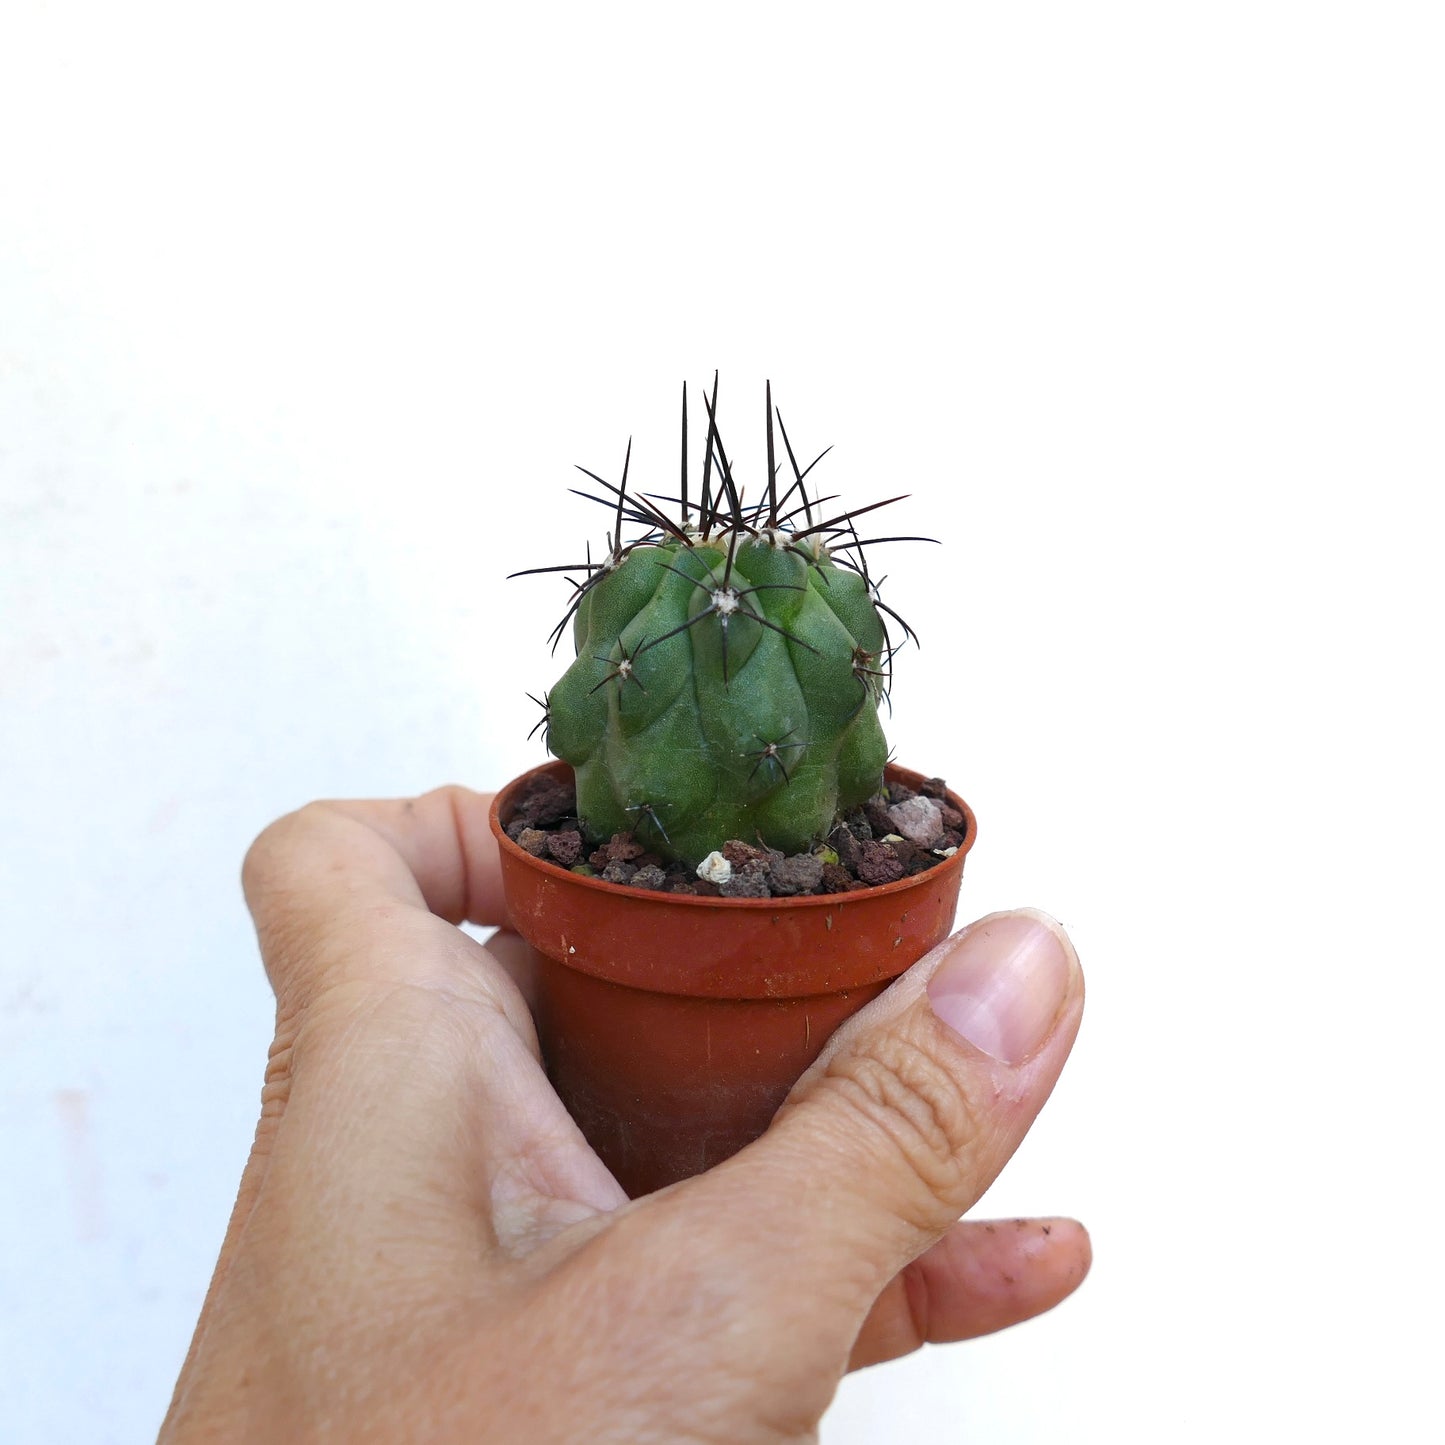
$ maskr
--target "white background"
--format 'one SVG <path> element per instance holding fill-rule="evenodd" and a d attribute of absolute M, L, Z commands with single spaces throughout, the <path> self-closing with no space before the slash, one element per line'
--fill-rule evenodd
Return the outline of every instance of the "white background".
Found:
<path fill-rule="evenodd" d="M 1086 1026 L 1055 1100 L 980 1212 L 1073 1211 L 1093 1226 L 1096 1270 L 1079 1295 L 1043 1321 L 848 1380 L 823 1430 L 825 1442 L 1426 1439 L 1439 1360 L 1439 1025 L 1442 258 L 1440 36 L 1430 4 L 593 5 L 8 4 L 0 25 L 0 1438 L 13 1443 L 143 1441 L 155 1431 L 194 1321 L 252 1129 L 271 1014 L 235 878 L 246 843 L 267 820 L 314 795 L 409 794 L 452 779 L 487 788 L 540 759 L 528 700 L 559 672 L 543 643 L 565 586 L 502 576 L 600 543 L 602 514 L 566 495 L 575 461 L 613 475 L 633 434 L 635 479 L 672 481 L 678 384 L 723 371 L 723 416 L 742 474 L 757 476 L 765 376 L 802 447 L 836 444 L 825 478 L 857 502 L 909 490 L 893 520 L 947 545 L 893 549 L 891 595 L 925 643 L 899 657 L 892 738 L 902 761 L 949 777 L 981 818 L 964 908 L 1042 905 L 1072 928 L 1090 979 Z"/>

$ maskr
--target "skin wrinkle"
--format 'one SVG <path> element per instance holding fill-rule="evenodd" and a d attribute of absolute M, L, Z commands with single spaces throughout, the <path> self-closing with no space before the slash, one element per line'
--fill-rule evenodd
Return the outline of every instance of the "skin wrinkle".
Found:
<path fill-rule="evenodd" d="M 732 1289 L 703 1260 L 677 1252 L 644 1218 L 644 1205 L 622 1230 L 623 1243 L 609 1249 L 601 1281 L 592 1267 L 604 1257 L 597 1238 L 549 1281 L 548 1288 L 563 1291 L 556 1317 L 567 1320 L 572 1346 L 559 1352 L 568 1360 L 567 1373 L 554 1383 L 568 1394 L 605 1401 L 596 1413 L 636 1421 L 618 1439 L 738 1440 L 735 1405 L 773 1372 Z M 629 1350 L 616 1348 L 615 1320 L 646 1314 L 650 1320 L 649 1372 L 639 1373 Z M 700 1348 L 709 1349 L 714 1359 L 707 1393 L 699 1399 L 692 1383 L 690 1364 Z M 795 1432 L 772 1432 L 757 1420 L 746 1439 L 795 1438 Z M 727 1347 L 731 1339 L 747 1347 L 735 1357 Z M 653 1431 L 660 1413 L 672 1428 Z M 664 1400 L 659 1398 L 659 1380 L 667 1382 Z M 544 1341 L 532 1340 L 534 1348 L 545 1348 Z M 718 1417 L 710 1429 L 708 1415 Z"/>
<path fill-rule="evenodd" d="M 304 1170 L 307 1150 L 322 1158 L 353 1137 L 362 1148 L 371 1138 L 371 1130 L 351 1125 L 349 1132 L 337 1132 L 333 1100 L 339 1084 L 352 1074 L 375 1073 L 374 1060 L 410 1056 L 410 1046 L 394 1036 L 386 1016 L 400 997 L 413 992 L 429 1010 L 435 1005 L 431 990 L 398 983 L 383 993 L 368 992 L 357 1001 L 323 997 L 314 1002 L 301 1023 L 292 1052 L 297 1090 L 295 1100 L 301 1114 L 292 1113 L 287 1139 L 277 1139 L 277 1153 L 288 1144 L 287 1160 L 299 1152 Z M 460 1171 L 447 1191 L 454 1207 L 462 1207 L 480 1223 L 489 1223 L 484 1190 L 465 1187 L 466 1174 Z M 464 1137 L 461 1117 L 455 1121 L 446 1150 L 435 1162 L 440 1166 L 448 1159 L 465 1160 L 480 1141 Z M 464 1063 L 469 1052 L 463 1043 L 447 1050 Z M 479 1092 L 480 1076 L 461 1097 L 475 1096 Z M 437 1189 L 448 1175 L 442 1174 L 430 1186 Z M 429 1146 L 433 1154 L 445 1135 Z M 419 1137 L 411 1147 L 425 1147 Z"/>
<path fill-rule="evenodd" d="M 776 1263 L 778 1249 L 786 1259 L 789 1243 L 780 1230 L 774 1251 L 767 1236 L 753 1235 L 754 1247 L 773 1258 L 772 1279 L 786 1279 L 785 1299 L 772 1310 L 773 1333 L 759 1332 L 748 1263 L 739 1260 L 736 1241 L 714 1216 L 702 1222 L 672 1209 L 670 1201 L 661 1198 L 636 1203 L 608 1237 L 592 1240 L 592 1258 L 608 1258 L 607 1287 L 588 1301 L 607 1301 L 595 1327 L 610 1334 L 609 1318 L 646 1315 L 662 1355 L 652 1363 L 664 1376 L 686 1368 L 686 1362 L 703 1354 L 711 1358 L 711 1399 L 730 1380 L 754 1390 L 778 1374 L 776 1339 L 789 1338 L 800 1380 L 782 1393 L 782 1408 L 823 1411 L 841 1376 L 847 1349 L 833 1351 L 820 1342 L 810 1317 L 823 1293 L 812 1280 Z"/>
<path fill-rule="evenodd" d="M 310 1012 L 330 1006 L 338 992 L 355 993 L 358 999 L 371 990 L 383 995 L 405 989 L 420 992 L 446 1003 L 464 1017 L 477 1008 L 496 1015 L 516 1030 L 521 1023 L 519 1003 L 508 981 L 480 966 L 487 958 L 483 946 L 429 915 L 391 905 L 376 909 L 368 921 L 374 926 L 356 931 L 371 938 L 375 948 L 379 934 L 395 932 L 400 935 L 388 949 L 376 974 L 358 972 L 356 953 L 347 940 L 335 947 L 335 962 L 315 965 L 327 974 L 304 1001 L 296 1005 L 298 1012 Z M 431 932 L 437 924 L 445 931 L 428 940 L 438 965 L 407 979 L 396 977 L 397 966 L 417 970 L 411 955 L 424 940 L 416 935 L 419 926 Z"/>
<path fill-rule="evenodd" d="M 422 985 L 352 979 L 321 987 L 302 1012 L 303 1025 L 290 1052 L 294 1059 L 298 1046 L 320 1028 L 328 1031 L 325 1048 L 337 1050 L 337 1064 L 343 1063 L 357 1030 L 369 1027 L 395 1004 L 403 990 L 415 989 L 427 996 L 429 1006 L 435 997 L 454 1006 L 441 1015 L 443 1022 L 455 1024 L 470 1008 L 481 1007 L 495 1018 L 510 1023 L 508 991 L 499 979 L 492 987 L 470 990 L 464 999 L 447 982 L 429 979 Z M 576 1219 L 578 1207 L 567 1201 L 549 1201 L 537 1176 L 547 1174 L 540 1161 L 544 1153 L 558 1149 L 566 1136 L 560 1130 L 526 1139 L 515 1171 L 526 1179 L 530 1197 L 523 1201 L 513 1197 L 512 1209 L 520 1208 L 525 1222 L 527 1215 L 549 1219 L 548 1229 L 555 1229 Z M 480 1059 L 487 1053 L 485 1038 L 498 1037 L 492 1024 L 480 1023 L 462 1051 Z M 385 905 L 375 916 L 386 923 L 396 920 L 410 923 L 416 912 Z M 484 950 L 461 934 L 453 935 L 465 954 L 480 955 Z M 335 1010 L 347 1020 L 341 1034 L 331 1038 L 329 1016 Z M 485 1072 L 479 1070 L 474 1088 L 478 1095 L 484 1092 Z M 524 1014 L 527 1032 L 535 1049 L 529 1016 Z M 524 1225 L 526 1232 L 535 1233 L 537 1227 Z M 506 1037 L 517 1038 L 515 1027 Z"/>
<path fill-rule="evenodd" d="M 292 1041 L 288 1036 L 300 1023 L 295 1015 L 278 1004 L 276 1025 L 262 1088 L 260 1113 L 250 1152 L 219 1254 L 213 1278 L 204 1301 L 195 1339 L 187 1353 L 186 1366 L 190 1364 L 206 1333 L 214 1299 L 224 1285 L 237 1247 L 264 1186 L 277 1131 L 289 1100 L 291 1079 Z"/>
<path fill-rule="evenodd" d="M 860 1246 L 859 1259 L 888 1261 L 901 1239 L 912 1239 L 914 1252 L 930 1245 L 953 1223 L 970 1201 L 970 1172 L 976 1169 L 990 1135 L 976 1123 L 979 1113 L 958 1082 L 912 1041 L 908 1015 L 892 1032 L 865 1040 L 861 1047 L 830 1051 L 812 1085 L 806 1080 L 786 1107 L 794 1116 L 822 1103 L 803 1147 L 826 1145 L 832 1158 L 849 1159 L 866 1147 L 875 1157 L 869 1168 L 852 1177 L 842 1168 L 833 1207 L 846 1212 L 860 1189 L 876 1188 L 875 1179 L 889 1181 L 890 1213 L 901 1227 L 894 1237 Z M 886 1281 L 875 1273 L 862 1280 L 861 1287 L 876 1294 Z"/>
<path fill-rule="evenodd" d="M 924 1051 L 903 1034 L 893 1033 L 833 1057 L 818 1087 L 841 1087 L 850 1104 L 868 1112 L 877 1138 L 890 1140 L 933 1200 L 953 1200 L 967 1174 L 968 1156 L 980 1131 L 975 1119 L 976 1112 L 959 1083 Z"/>
<path fill-rule="evenodd" d="M 492 1160 L 488 1171 L 487 1200 L 500 1246 L 514 1257 L 524 1258 L 544 1240 L 596 1214 L 595 1207 L 570 1199 L 558 1198 L 547 1189 L 548 1166 L 544 1155 L 555 1152 L 558 1140 L 533 1134 L 517 1149 Z"/>

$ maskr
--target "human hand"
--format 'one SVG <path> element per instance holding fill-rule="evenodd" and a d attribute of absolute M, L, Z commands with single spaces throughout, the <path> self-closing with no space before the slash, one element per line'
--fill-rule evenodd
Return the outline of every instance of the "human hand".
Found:
<path fill-rule="evenodd" d="M 681 1442 L 809 1441 L 845 1370 L 1006 1327 L 1049 1308 L 1073 1290 L 1089 1265 L 1088 1235 L 1071 1220 L 959 1221 L 1010 1158 L 1054 1084 L 1078 1030 L 1084 984 L 1071 946 L 1041 914 L 994 914 L 935 949 L 834 1036 L 761 1140 L 706 1174 L 631 1203 L 587 1146 L 545 1079 L 526 1002 L 525 949 L 506 931 L 480 946 L 453 923 L 506 923 L 486 797 L 451 787 L 408 802 L 315 803 L 267 828 L 249 852 L 243 877 L 278 1009 L 257 1134 L 200 1321 L 161 1435 L 162 1441 Z"/>

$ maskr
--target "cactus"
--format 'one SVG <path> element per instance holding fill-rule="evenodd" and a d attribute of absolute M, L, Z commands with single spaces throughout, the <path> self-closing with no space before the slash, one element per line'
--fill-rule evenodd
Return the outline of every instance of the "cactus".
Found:
<path fill-rule="evenodd" d="M 881 789 L 887 749 L 877 712 L 890 684 L 893 647 L 883 613 L 911 631 L 879 598 L 863 557 L 868 542 L 933 539 L 859 538 L 853 519 L 899 498 L 831 516 L 807 490 L 809 468 L 800 468 L 767 387 L 767 489 L 764 501 L 749 507 L 737 485 L 717 428 L 714 379 L 700 498 L 688 497 L 687 392 L 683 391 L 681 494 L 675 519 L 648 497 L 627 492 L 631 443 L 618 487 L 583 469 L 607 494 L 579 493 L 612 509 L 614 521 L 603 560 L 527 572 L 585 572 L 552 643 L 572 624 L 577 657 L 541 703 L 545 745 L 576 771 L 578 815 L 597 837 L 628 831 L 657 855 L 694 863 L 733 838 L 796 854 L 825 838 L 841 812 L 856 808 Z M 774 417 L 795 479 L 785 490 L 779 487 Z M 644 528 L 635 540 L 621 540 L 627 521 Z"/>

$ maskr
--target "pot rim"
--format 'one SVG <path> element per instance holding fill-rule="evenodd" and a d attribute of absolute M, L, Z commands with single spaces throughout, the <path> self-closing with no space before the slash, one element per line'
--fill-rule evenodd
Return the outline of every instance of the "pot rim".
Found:
<path fill-rule="evenodd" d="M 914 889 L 925 878 L 939 878 L 963 868 L 964 859 L 976 841 L 978 825 L 970 805 L 950 789 L 946 791 L 949 803 L 964 815 L 965 835 L 955 853 L 929 868 L 887 884 L 866 886 L 832 894 L 751 898 L 733 898 L 667 893 L 610 882 L 597 877 L 579 874 L 551 860 L 540 858 L 526 851 L 507 835 L 500 813 L 501 801 L 533 776 L 549 775 L 560 780 L 576 778 L 572 766 L 561 759 L 552 759 L 513 778 L 495 793 L 488 811 L 490 827 L 500 848 L 520 863 L 565 878 L 570 886 L 599 891 L 609 897 L 626 897 L 674 906 L 708 909 L 777 910 L 781 908 L 835 907 L 858 897 L 880 898 Z M 929 776 L 892 762 L 885 765 L 885 781 L 900 781 L 916 789 Z"/>

